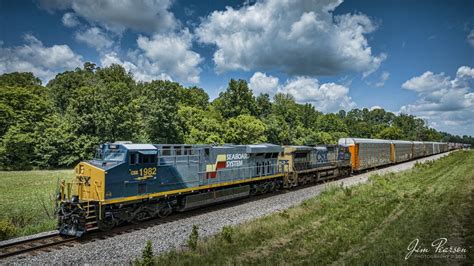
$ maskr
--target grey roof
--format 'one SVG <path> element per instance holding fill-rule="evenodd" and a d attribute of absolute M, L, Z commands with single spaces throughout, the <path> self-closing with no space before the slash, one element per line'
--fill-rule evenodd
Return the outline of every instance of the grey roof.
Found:
<path fill-rule="evenodd" d="M 272 153 L 279 152 L 283 151 L 283 148 L 281 146 L 273 144 L 268 144 L 264 143 L 266 144 L 258 144 L 244 145 L 247 147 L 246 149 L 248 153 Z"/>
<path fill-rule="evenodd" d="M 131 150 L 157 150 L 157 149 L 154 145 L 150 144 L 119 144 L 125 147 L 126 149 Z"/>
<path fill-rule="evenodd" d="M 391 143 L 396 144 L 411 144 L 415 143 L 413 141 L 399 140 L 391 140 Z"/>
<path fill-rule="evenodd" d="M 314 148 L 310 146 L 293 145 L 288 145 L 288 146 L 285 147 L 290 147 L 295 149 L 295 151 L 310 151 Z"/>
<path fill-rule="evenodd" d="M 385 143 L 390 144 L 391 142 L 390 140 L 374 139 L 356 138 L 340 138 L 338 142 L 340 146 L 341 145 L 346 145 L 360 143 Z"/>

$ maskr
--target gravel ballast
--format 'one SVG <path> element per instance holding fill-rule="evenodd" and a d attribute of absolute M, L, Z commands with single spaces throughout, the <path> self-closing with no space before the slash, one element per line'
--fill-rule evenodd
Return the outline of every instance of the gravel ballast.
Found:
<path fill-rule="evenodd" d="M 445 153 L 380 169 L 324 184 L 304 188 L 252 201 L 183 219 L 112 237 L 102 240 L 80 244 L 70 247 L 66 247 L 46 253 L 40 253 L 35 256 L 16 256 L 0 262 L 2 264 L 9 263 L 32 264 L 70 263 L 79 264 L 104 264 L 129 263 L 141 255 L 142 250 L 148 240 L 152 240 L 155 255 L 177 247 L 185 246 L 193 225 L 198 225 L 200 237 L 210 236 L 219 233 L 223 226 L 236 225 L 251 220 L 291 207 L 319 194 L 331 185 L 339 185 L 350 186 L 367 182 L 370 175 L 404 171 L 413 167 L 416 161 L 422 162 L 428 160 L 437 159 L 449 154 Z"/>

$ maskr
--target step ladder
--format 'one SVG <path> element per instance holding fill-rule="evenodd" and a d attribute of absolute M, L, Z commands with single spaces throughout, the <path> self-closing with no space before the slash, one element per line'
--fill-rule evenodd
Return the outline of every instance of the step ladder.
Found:
<path fill-rule="evenodd" d="M 85 225 L 86 231 L 89 231 L 98 229 L 98 213 L 96 209 L 97 205 L 92 204 L 88 203 L 89 204 L 84 205 L 85 219 Z"/>

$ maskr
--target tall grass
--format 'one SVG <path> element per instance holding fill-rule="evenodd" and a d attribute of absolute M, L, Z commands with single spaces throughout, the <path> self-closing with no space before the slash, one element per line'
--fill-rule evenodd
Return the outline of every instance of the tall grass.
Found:
<path fill-rule="evenodd" d="M 73 174 L 73 170 L 50 170 L 46 171 L 0 171 L 0 240 L 8 239 L 13 237 L 32 234 L 55 229 L 56 225 L 56 219 L 54 216 L 55 196 L 58 180 L 65 178 L 72 178 Z"/>
<path fill-rule="evenodd" d="M 413 257 L 405 260 L 408 244 L 416 238 L 429 246 L 432 241 L 441 237 L 447 237 L 450 245 L 472 249 L 474 240 L 474 170 L 474 152 L 457 152 L 434 162 L 429 162 L 402 173 L 382 175 L 373 175 L 370 183 L 350 188 L 333 187 L 317 197 L 305 201 L 299 206 L 240 225 L 219 235 L 198 242 L 196 248 L 182 251 L 171 251 L 156 258 L 155 262 L 162 265 L 186 264 L 190 265 L 213 264 L 347 264 L 433 264 L 472 263 L 473 259 L 472 251 L 463 258 L 426 259 Z"/>

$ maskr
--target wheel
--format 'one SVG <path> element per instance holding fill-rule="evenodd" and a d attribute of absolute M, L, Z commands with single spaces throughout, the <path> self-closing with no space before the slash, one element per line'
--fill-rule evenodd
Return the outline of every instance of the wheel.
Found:
<path fill-rule="evenodd" d="M 135 214 L 135 215 L 132 220 L 132 223 L 136 223 L 134 224 L 140 223 L 150 218 L 149 212 L 142 210 Z"/>
<path fill-rule="evenodd" d="M 172 211 L 172 207 L 168 204 L 167 203 L 164 207 L 159 210 L 157 214 L 159 218 L 164 218 L 171 214 L 173 210 Z"/>
<path fill-rule="evenodd" d="M 115 227 L 115 223 L 113 221 L 103 220 L 104 221 L 99 221 L 99 230 L 104 232 L 109 231 Z"/>

